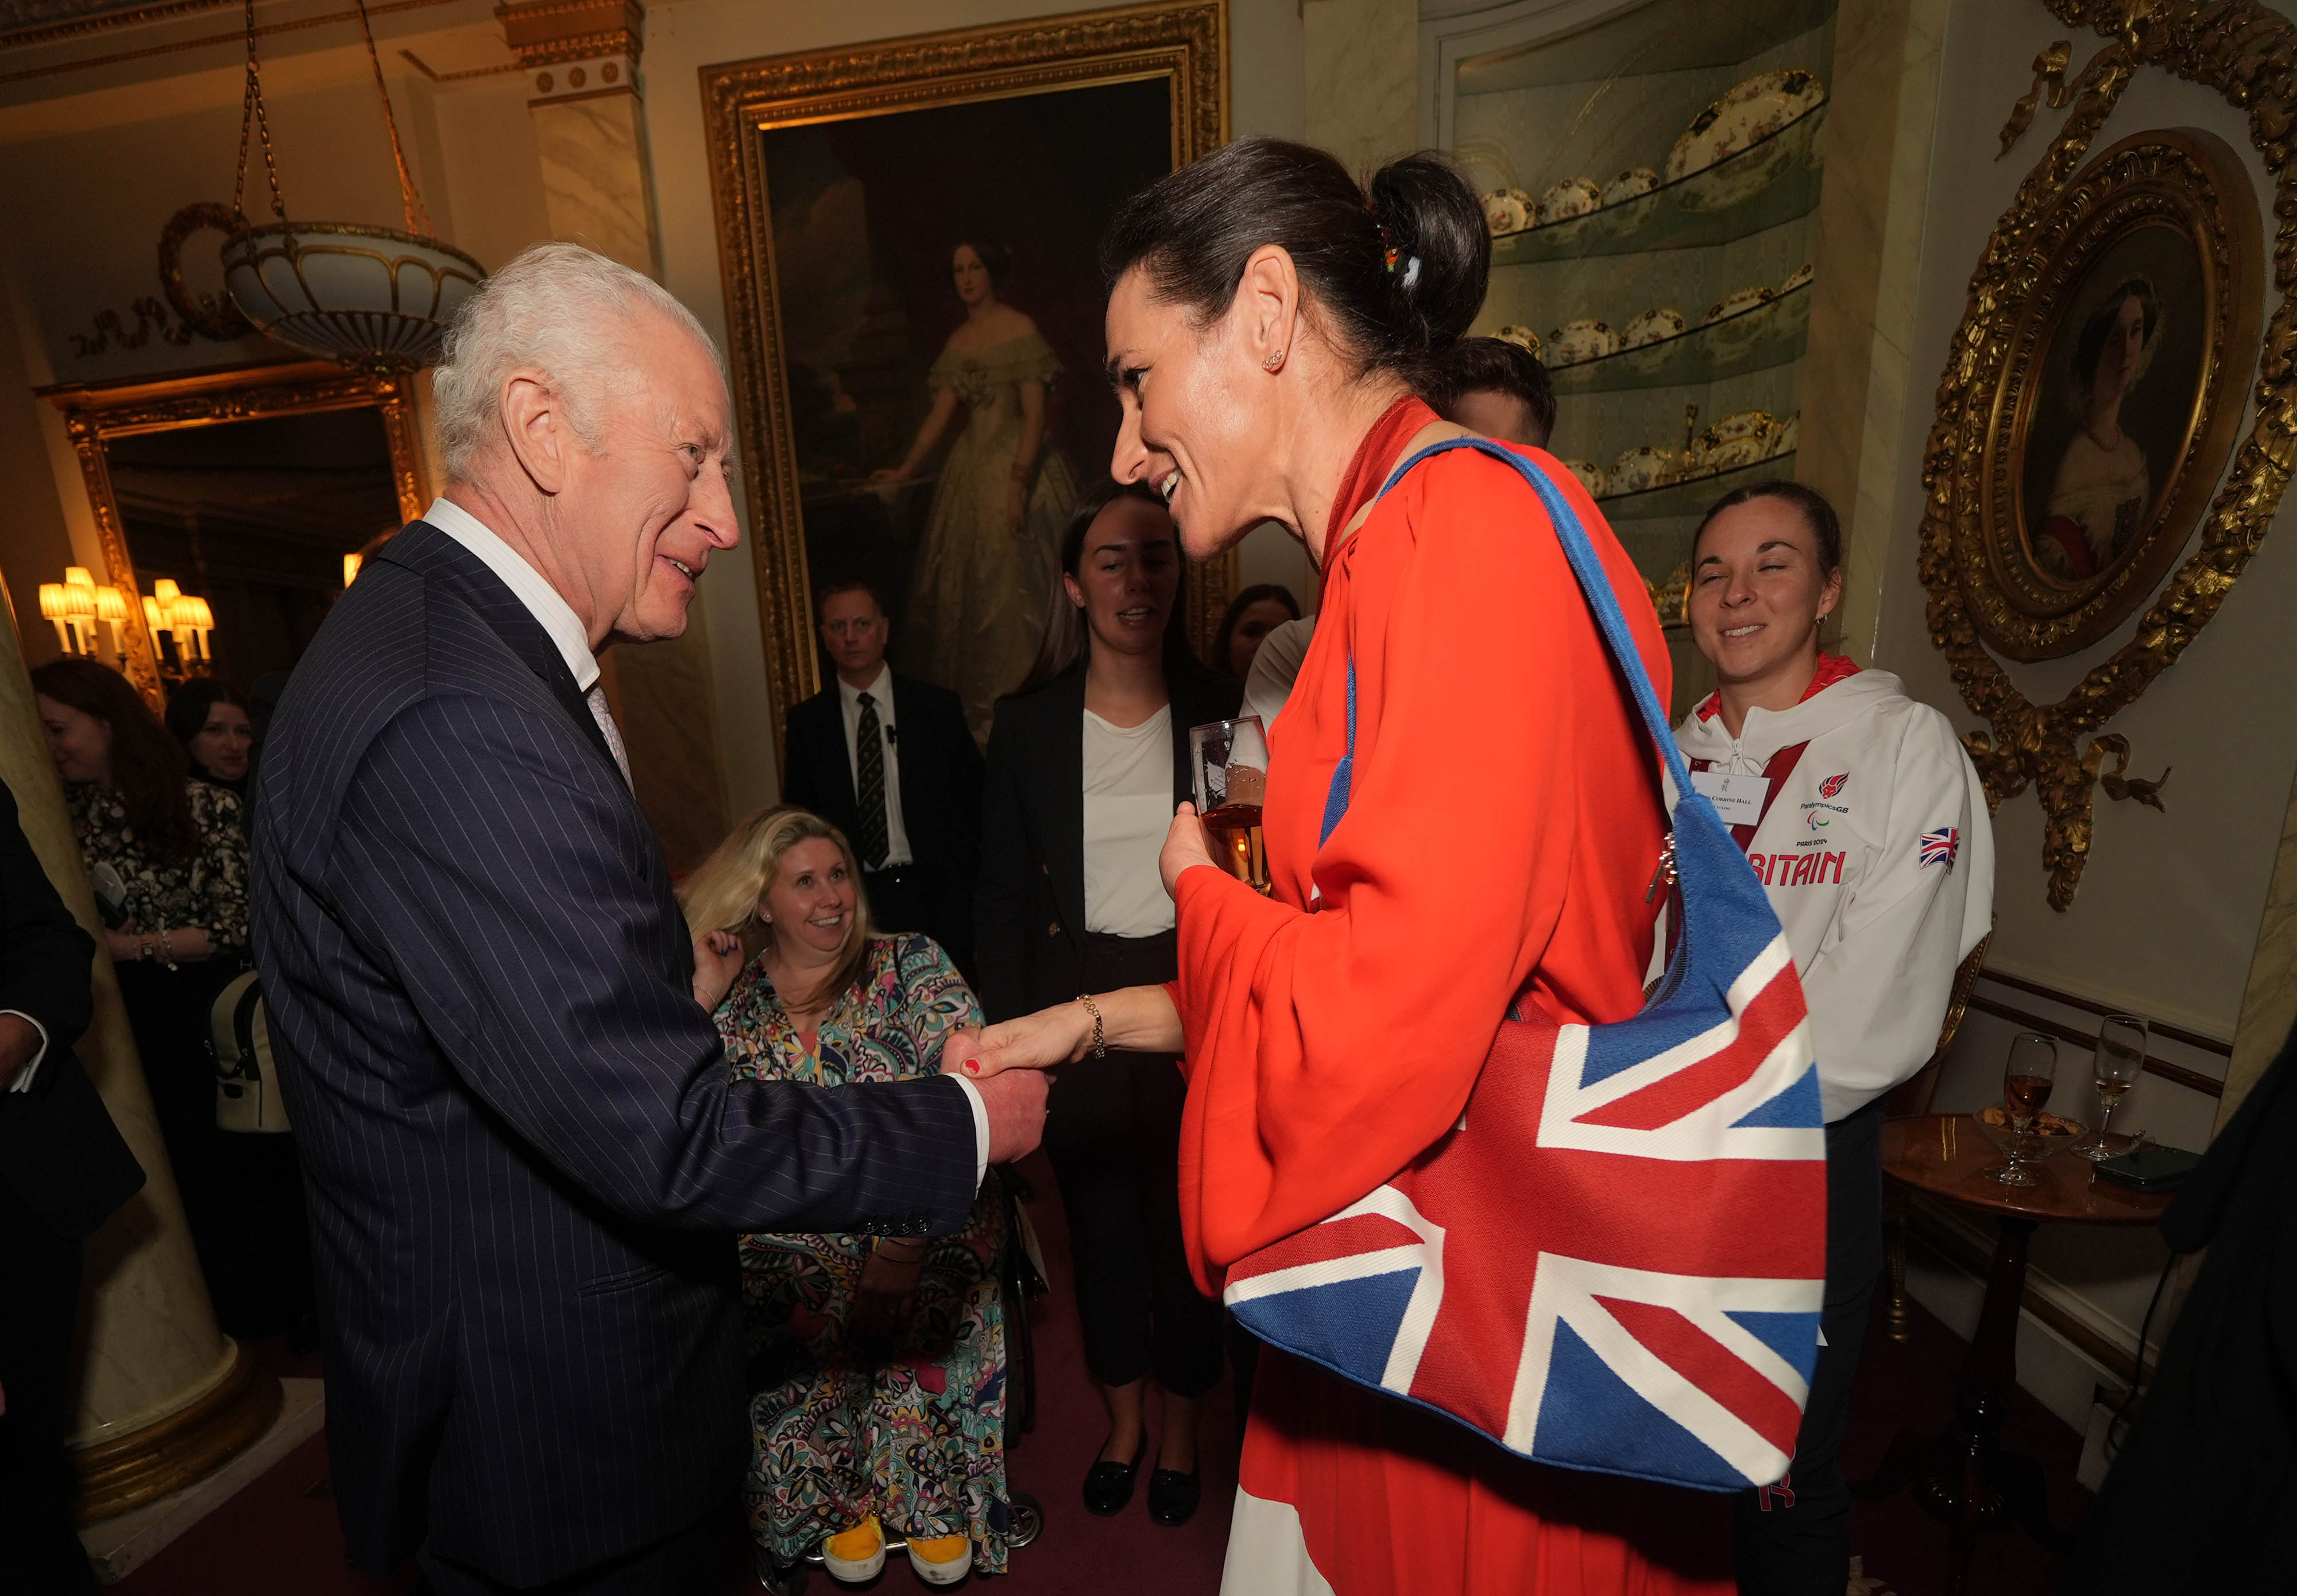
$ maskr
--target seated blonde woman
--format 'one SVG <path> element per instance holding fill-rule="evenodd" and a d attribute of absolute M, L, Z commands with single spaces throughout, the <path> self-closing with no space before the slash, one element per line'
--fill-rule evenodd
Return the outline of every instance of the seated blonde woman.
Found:
<path fill-rule="evenodd" d="M 885 1562 L 886 1525 L 904 1532 L 913 1571 L 934 1585 L 1005 1567 L 1004 1333 L 996 1269 L 1003 1242 L 1003 1211 L 991 1186 L 959 1234 L 929 1238 L 812 1234 L 745 1235 L 740 1240 L 753 1367 L 772 1371 L 751 1401 L 753 1450 L 745 1497 L 758 1547 L 785 1567 L 820 1543 L 832 1576 L 856 1583 L 877 1576 Z M 752 816 L 684 883 L 680 896 L 696 938 L 696 997 L 712 1009 L 736 1075 L 834 1085 L 934 1074 L 944 1039 L 956 1029 L 983 1023 L 977 1000 L 939 946 L 925 935 L 874 936 L 852 851 L 838 830 L 805 810 L 780 806 Z M 758 951 L 745 962 L 743 937 Z"/>

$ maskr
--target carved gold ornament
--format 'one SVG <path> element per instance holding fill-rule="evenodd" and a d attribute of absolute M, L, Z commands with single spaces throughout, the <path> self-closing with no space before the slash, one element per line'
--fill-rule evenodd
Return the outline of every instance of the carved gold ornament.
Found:
<path fill-rule="evenodd" d="M 2127 747 L 2081 747 L 2144 692 L 2209 622 L 2266 533 L 2297 455 L 2297 26 L 2252 0 L 2047 0 L 2062 21 L 2093 26 L 2112 40 L 2082 70 L 2064 126 L 1997 225 L 1974 271 L 1965 314 L 1951 342 L 1922 470 L 1926 498 L 1918 571 L 1928 594 L 1927 623 L 1964 700 L 1993 728 L 1964 736 L 1994 805 L 2034 785 L 2045 814 L 2044 860 L 2052 907 L 2069 908 L 2091 846 L 2091 802 L 2104 751 L 2122 753 L 2115 774 L 2125 794 L 2159 808 L 2158 786 L 2126 778 Z M 2054 704 L 2030 703 L 1986 647 L 1988 638 L 2006 639 L 2013 657 L 2046 658 L 2103 636 L 2115 622 L 2089 628 L 2115 596 L 2143 595 L 2131 563 L 2106 570 L 2090 591 L 2042 596 L 2074 601 L 2055 617 L 2009 603 L 1997 579 L 2021 531 L 2010 470 L 2020 415 L 2013 407 L 2037 379 L 2037 305 L 2068 280 L 2051 276 L 2055 252 L 2126 185 L 2154 185 L 2153 219 L 2171 225 L 2159 187 L 2211 167 L 2203 141 L 2165 131 L 2124 141 L 2085 168 L 2082 159 L 2136 70 L 2147 64 L 2219 92 L 2248 111 L 2252 139 L 2276 184 L 2274 281 L 2280 292 L 2255 369 L 2254 422 L 2186 556 L 2125 642 Z M 2243 306 L 2257 296 L 2230 292 L 2250 202 L 2219 166 L 2212 194 L 2188 197 L 2204 275 L 2217 284 L 2207 359 L 2245 369 Z M 2209 366 L 2182 456 L 2196 507 L 2214 473 L 2208 443 L 2237 425 L 2239 390 Z M 2186 542 L 2159 517 L 2167 500 L 2188 515 L 2183 477 L 2161 486 L 2153 532 L 2164 566 Z M 2021 130 L 2013 113 L 2005 149 Z"/>
<path fill-rule="evenodd" d="M 1163 78 L 1171 85 L 1172 165 L 1185 165 L 1229 138 L 1225 0 L 1198 0 L 1052 17 L 1029 22 L 955 31 L 704 69 L 702 89 L 745 475 L 756 551 L 753 561 L 778 731 L 790 707 L 819 688 L 785 347 L 762 133 L 793 124 L 865 117 L 1045 92 Z M 1236 581 L 1234 554 L 1189 567 L 1187 593 L 1205 654 Z"/>

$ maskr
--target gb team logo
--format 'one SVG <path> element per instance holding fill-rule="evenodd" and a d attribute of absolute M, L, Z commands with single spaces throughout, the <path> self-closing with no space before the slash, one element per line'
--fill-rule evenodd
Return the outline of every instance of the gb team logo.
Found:
<path fill-rule="evenodd" d="M 1847 782 L 1848 771 L 1826 778 L 1819 787 L 1820 798 L 1830 800 L 1837 796 Z"/>

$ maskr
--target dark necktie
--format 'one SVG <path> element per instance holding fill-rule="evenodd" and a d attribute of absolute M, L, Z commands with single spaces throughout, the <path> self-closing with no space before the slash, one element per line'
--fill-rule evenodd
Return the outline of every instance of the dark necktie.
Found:
<path fill-rule="evenodd" d="M 860 714 L 856 735 L 858 828 L 855 840 L 864 870 L 873 870 L 882 865 L 889 851 L 885 796 L 883 736 L 876 703 L 870 693 L 859 694 Z"/>

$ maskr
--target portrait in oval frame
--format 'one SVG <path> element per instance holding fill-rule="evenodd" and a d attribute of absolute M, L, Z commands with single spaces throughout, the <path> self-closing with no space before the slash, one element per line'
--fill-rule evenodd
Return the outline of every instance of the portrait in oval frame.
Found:
<path fill-rule="evenodd" d="M 2257 350 L 2259 243 L 2254 193 L 2236 153 L 2200 129 L 2153 129 L 2125 139 L 2088 162 L 2021 240 L 2031 287 L 2011 322 L 1991 399 L 1976 515 L 1965 519 L 1956 564 L 1970 615 L 1988 645 L 2011 660 L 2032 662 L 2070 654 L 2108 635 L 2147 599 L 2197 531 L 2233 447 Z"/>

